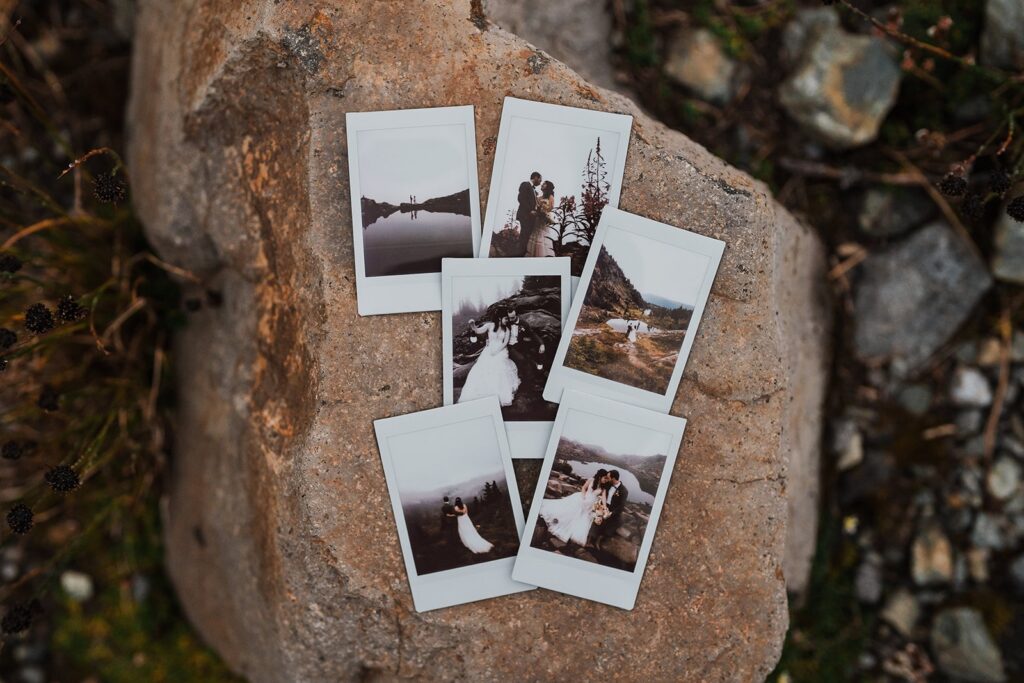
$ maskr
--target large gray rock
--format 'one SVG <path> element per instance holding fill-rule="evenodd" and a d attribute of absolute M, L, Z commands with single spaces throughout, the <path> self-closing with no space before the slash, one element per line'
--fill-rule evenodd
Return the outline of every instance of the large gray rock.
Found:
<path fill-rule="evenodd" d="M 839 149 L 850 148 L 869 143 L 876 138 L 883 119 L 895 103 L 901 74 L 884 41 L 873 36 L 848 33 L 827 17 L 828 12 L 802 15 L 794 20 L 797 27 L 783 34 L 787 53 L 798 57 L 791 75 L 780 85 L 779 100 L 789 115 L 828 146 Z"/>
<path fill-rule="evenodd" d="M 694 30 L 686 28 L 677 32 L 669 44 L 664 69 L 666 75 L 672 80 L 685 87 L 704 100 L 721 104 L 733 98 L 742 74 L 737 65 L 725 52 L 714 35 L 707 29 L 698 29 Z"/>
<path fill-rule="evenodd" d="M 902 242 L 867 259 L 863 266 L 855 297 L 855 351 L 865 361 L 894 361 L 894 368 L 902 372 L 911 372 L 919 367 L 955 333 L 991 285 L 991 279 L 981 257 L 945 223 L 938 222 L 927 225 Z"/>
<path fill-rule="evenodd" d="M 997 279 L 1014 284 L 1024 284 L 1024 223 L 1018 222 L 1002 211 L 995 227 L 994 244 L 994 253 L 992 263 L 992 272 Z"/>
<path fill-rule="evenodd" d="M 979 612 L 971 608 L 959 607 L 944 610 L 938 614 L 932 626 L 931 637 L 932 652 L 940 671 L 955 680 L 973 683 L 1001 683 L 1007 679 L 1000 652 L 993 641 Z"/>
<path fill-rule="evenodd" d="M 611 89 L 615 82 L 612 64 L 612 18 L 605 3 L 591 0 L 483 0 L 487 18 L 506 30 L 520 36 L 569 66 L 594 84 Z"/>
<path fill-rule="evenodd" d="M 224 307 L 199 312 L 177 340 L 178 397 L 176 453 L 166 510 L 168 568 L 191 620 L 232 666 L 253 680 L 562 680 L 579 672 L 581 651 L 597 671 L 623 671 L 648 680 L 762 680 L 776 663 L 787 626 L 786 579 L 792 556 L 807 564 L 812 549 L 817 455 L 828 329 L 822 246 L 773 201 L 765 187 L 640 113 L 633 102 L 594 87 L 518 38 L 486 23 L 477 4 L 459 0 L 369 1 L 196 0 L 185 4 L 148 0 L 140 5 L 133 76 L 130 159 L 134 197 L 149 235 L 163 256 L 200 274 L 224 294 Z M 635 610 L 629 613 L 541 590 L 419 615 L 412 607 L 372 428 L 372 419 L 436 406 L 441 403 L 439 315 L 431 313 L 361 318 L 356 313 L 344 118 L 345 112 L 474 103 L 481 187 L 487 186 L 504 95 L 631 113 L 635 119 L 621 202 L 622 208 L 726 240 L 728 247 L 673 410 L 691 419 Z M 519 465 L 520 485 L 527 492 L 537 477 L 537 465 Z M 786 556 L 788 530 L 797 530 L 801 555 Z"/>
<path fill-rule="evenodd" d="M 985 0 L 985 14 L 984 27 L 981 39 L 981 63 L 1016 71 L 1024 66 L 1024 4 L 1018 0 Z"/>

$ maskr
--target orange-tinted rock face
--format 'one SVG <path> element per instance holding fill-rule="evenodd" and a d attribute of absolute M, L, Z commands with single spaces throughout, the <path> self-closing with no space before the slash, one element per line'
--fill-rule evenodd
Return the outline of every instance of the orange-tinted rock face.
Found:
<path fill-rule="evenodd" d="M 162 256 L 205 275 L 224 295 L 224 306 L 199 313 L 178 341 L 179 412 L 173 482 L 167 508 L 168 563 L 187 611 L 203 634 L 233 666 L 255 681 L 380 679 L 561 680 L 586 668 L 602 677 L 659 680 L 751 680 L 763 678 L 777 659 L 788 621 L 783 563 L 788 505 L 817 485 L 806 464 L 816 451 L 827 321 L 821 296 L 822 258 L 818 243 L 771 199 L 764 187 L 646 117 L 630 101 L 589 85 L 564 66 L 480 19 L 468 1 L 366 2 L 150 2 L 140 7 L 131 109 L 133 196 Z M 634 114 L 635 122 L 620 205 L 627 210 L 724 240 L 729 244 L 673 412 L 691 420 L 635 610 L 629 613 L 541 590 L 422 615 L 413 613 L 371 420 L 440 405 L 440 327 L 437 313 L 361 318 L 356 313 L 344 119 L 346 111 L 475 104 L 481 188 L 488 185 L 502 100 L 506 95 Z M 532 491 L 537 466 L 518 466 L 523 492 Z"/>

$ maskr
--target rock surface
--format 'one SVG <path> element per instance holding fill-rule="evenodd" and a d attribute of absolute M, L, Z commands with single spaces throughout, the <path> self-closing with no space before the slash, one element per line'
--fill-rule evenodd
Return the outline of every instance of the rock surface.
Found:
<path fill-rule="evenodd" d="M 945 223 L 937 222 L 922 228 L 904 241 L 866 259 L 855 296 L 855 318 L 857 322 L 854 338 L 855 351 L 865 361 L 884 360 L 893 361 L 897 370 L 908 373 L 918 368 L 953 335 L 971 312 L 979 299 L 991 287 L 991 279 L 983 261 Z"/>
<path fill-rule="evenodd" d="M 1002 212 L 995 227 L 994 244 L 995 249 L 992 261 L 992 272 L 997 279 L 1016 284 L 1024 284 L 1024 223 L 1019 222 Z"/>
<path fill-rule="evenodd" d="M 1016 0 L 985 0 L 985 14 L 984 27 L 981 38 L 981 63 L 1011 70 L 1016 70 L 1024 67 L 1024 4 Z"/>
<path fill-rule="evenodd" d="M 979 612 L 971 608 L 961 607 L 943 610 L 936 618 L 931 630 L 931 643 L 934 657 L 941 671 L 955 680 L 976 683 L 1000 683 L 1007 680 L 999 650 L 993 641 Z"/>
<path fill-rule="evenodd" d="M 569 66 L 591 82 L 604 88 L 612 88 L 615 82 L 612 64 L 612 19 L 605 3 L 585 0 L 485 0 L 483 6 L 487 17 L 502 28 L 523 38 Z"/>
<path fill-rule="evenodd" d="M 901 187 L 874 187 L 866 190 L 858 216 L 858 226 L 866 234 L 877 237 L 891 237 L 904 233 L 928 220 L 935 212 L 935 205 L 925 192 L 917 188 Z"/>
<path fill-rule="evenodd" d="M 809 562 L 814 540 L 817 453 L 827 331 L 823 255 L 818 241 L 775 203 L 764 186 L 723 164 L 698 145 L 650 120 L 625 98 L 597 89 L 525 42 L 487 23 L 475 2 L 300 2 L 201 0 L 185 4 L 149 0 L 140 6 L 130 110 L 133 198 L 161 256 L 200 274 L 223 294 L 224 306 L 199 312 L 176 341 L 180 402 L 173 473 L 166 510 L 168 567 L 190 619 L 233 667 L 253 680 L 560 680 L 579 671 L 579 652 L 589 652 L 596 672 L 626 670 L 646 680 L 761 680 L 775 665 L 787 626 L 786 573 Z M 440 405 L 440 331 L 438 314 L 362 317 L 356 314 L 344 112 L 474 103 L 481 188 L 487 188 L 502 100 L 505 94 L 635 115 L 621 208 L 726 240 L 728 246 L 673 411 L 691 419 L 634 612 L 629 613 L 541 590 L 424 614 L 413 612 L 371 421 Z M 536 463 L 517 466 L 524 493 L 536 482 Z"/>
<path fill-rule="evenodd" d="M 727 56 L 715 36 L 707 29 L 684 29 L 675 35 L 669 46 L 664 68 L 666 75 L 674 81 L 690 90 L 699 97 L 710 102 L 721 104 L 731 100 L 739 84 L 740 74 L 736 63 Z"/>
<path fill-rule="evenodd" d="M 832 148 L 844 149 L 866 144 L 876 138 L 882 121 L 895 102 L 901 74 L 884 41 L 874 36 L 851 34 L 839 27 L 838 22 L 826 18 L 827 13 L 820 10 L 816 13 L 797 16 L 794 29 L 784 33 L 784 43 L 787 53 L 798 55 L 795 69 L 779 88 L 780 102 L 790 116 Z"/>

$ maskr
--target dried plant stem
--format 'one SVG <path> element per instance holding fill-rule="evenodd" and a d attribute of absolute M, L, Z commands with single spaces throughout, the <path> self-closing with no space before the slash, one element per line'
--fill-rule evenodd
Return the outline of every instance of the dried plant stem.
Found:
<path fill-rule="evenodd" d="M 113 157 L 116 163 L 111 172 L 115 172 L 123 168 L 123 161 L 119 155 L 112 149 L 108 147 L 102 147 L 93 149 L 73 161 L 59 174 L 58 179 L 62 178 L 71 171 L 76 169 L 89 159 L 102 154 L 106 154 Z"/>
<path fill-rule="evenodd" d="M 990 413 L 987 419 L 983 436 L 984 454 L 986 460 L 991 460 L 995 450 L 998 426 L 1009 385 L 1011 353 L 1013 330 L 1009 306 L 1004 306 L 998 324 L 1000 336 L 999 375 Z"/>

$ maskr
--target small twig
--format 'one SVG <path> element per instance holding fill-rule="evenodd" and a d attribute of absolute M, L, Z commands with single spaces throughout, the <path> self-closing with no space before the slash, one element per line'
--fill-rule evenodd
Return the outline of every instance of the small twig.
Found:
<path fill-rule="evenodd" d="M 968 231 L 956 213 L 945 198 L 928 179 L 923 172 L 900 152 L 893 150 L 886 150 L 887 154 L 899 163 L 909 172 L 918 178 L 920 184 L 939 208 L 950 225 L 959 233 L 966 243 L 978 256 L 983 258 L 976 244 Z"/>
<path fill-rule="evenodd" d="M 49 229 L 75 223 L 76 220 L 66 217 L 56 218 L 45 219 L 24 228 L 13 235 L 9 238 L 0 246 L 0 250 L 4 250 L 8 249 L 23 238 L 38 232 Z"/>
<path fill-rule="evenodd" d="M 1003 72 L 997 69 L 980 66 L 973 61 L 956 55 L 936 45 L 922 41 L 894 28 L 851 4 L 848 0 L 840 0 L 841 4 L 866 21 L 889 36 L 905 44 L 947 60 L 953 61 L 966 68 L 974 69 L 1003 81 L 1008 76 Z"/>
<path fill-rule="evenodd" d="M 100 339 L 103 344 L 109 343 L 110 339 L 120 328 L 127 319 L 146 306 L 148 302 L 145 298 L 141 297 L 137 299 L 114 320 L 106 329 Z"/>
<path fill-rule="evenodd" d="M 1010 373 L 1010 361 L 1013 331 L 1009 306 L 1004 306 L 998 325 L 1000 336 L 1000 352 L 998 381 L 991 408 L 985 427 L 983 437 L 984 453 L 986 460 L 991 460 L 995 450 L 998 426 L 1008 388 Z"/>
<path fill-rule="evenodd" d="M 185 269 L 178 267 L 164 261 L 149 252 L 144 253 L 132 258 L 129 265 L 133 265 L 140 257 L 151 262 L 155 265 L 166 271 L 186 279 L 196 284 L 202 284 L 202 279 L 193 273 Z"/>
<path fill-rule="evenodd" d="M 922 439 L 928 441 L 956 435 L 958 430 L 955 424 L 948 424 L 938 425 L 925 430 L 922 434 Z"/>
<path fill-rule="evenodd" d="M 842 277 L 849 271 L 865 260 L 869 254 L 867 250 L 858 245 L 857 249 L 848 257 L 836 265 L 828 272 L 828 280 L 837 280 Z"/>
<path fill-rule="evenodd" d="M 59 174 L 58 179 L 63 178 L 66 174 L 75 169 L 88 160 L 101 154 L 107 154 L 111 156 L 115 159 L 116 163 L 111 172 L 115 172 L 123 167 L 123 162 L 120 156 L 112 149 L 108 147 L 102 147 L 91 150 L 72 162 Z"/>
<path fill-rule="evenodd" d="M 842 168 L 819 162 L 782 156 L 778 162 L 780 167 L 797 175 L 819 178 L 837 180 L 842 188 L 847 188 L 853 185 L 866 182 L 908 186 L 921 185 L 922 181 L 920 176 L 908 172 L 894 173 L 879 173 L 848 166 Z"/>

